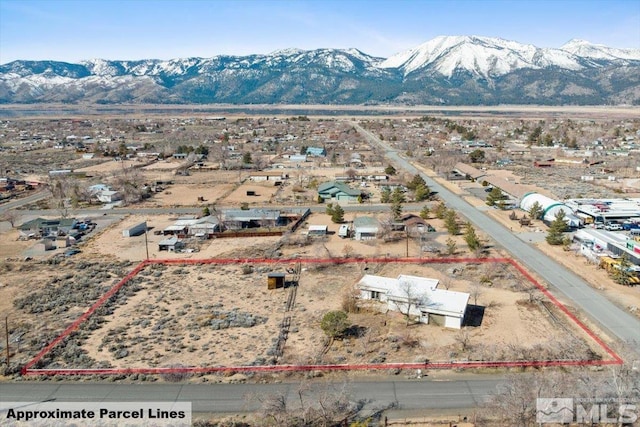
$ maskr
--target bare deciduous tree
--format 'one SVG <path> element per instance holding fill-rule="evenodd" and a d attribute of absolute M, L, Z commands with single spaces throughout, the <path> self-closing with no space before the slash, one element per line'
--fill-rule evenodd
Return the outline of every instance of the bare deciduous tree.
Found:
<path fill-rule="evenodd" d="M 426 304 L 428 301 L 428 297 L 424 294 L 419 292 L 415 285 L 409 281 L 401 282 L 399 286 L 402 298 L 404 301 L 401 303 L 397 303 L 398 309 L 406 316 L 406 325 L 410 325 L 411 313 L 411 308 L 421 304 Z"/>
<path fill-rule="evenodd" d="M 479 297 L 483 292 L 482 286 L 481 286 L 480 282 L 473 282 L 469 287 L 468 291 L 470 295 L 474 302 L 474 305 L 477 305 L 477 300 Z"/>
<path fill-rule="evenodd" d="M 464 328 L 460 330 L 456 336 L 456 341 L 460 344 L 461 350 L 461 351 L 465 351 L 469 348 L 470 342 L 470 337 L 471 339 L 469 332 L 466 328 Z"/>
<path fill-rule="evenodd" d="M 8 222 L 11 226 L 13 228 L 19 220 L 21 216 L 20 215 L 16 210 L 12 209 L 3 212 L 0 216 L 0 221 L 4 221 Z"/>

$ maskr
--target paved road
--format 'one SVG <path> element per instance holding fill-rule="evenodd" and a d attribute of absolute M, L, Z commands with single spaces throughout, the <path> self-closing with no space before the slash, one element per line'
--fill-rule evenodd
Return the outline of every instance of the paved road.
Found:
<path fill-rule="evenodd" d="M 518 238 L 503 226 L 432 179 L 428 175 L 423 174 L 408 161 L 400 156 L 398 151 L 381 141 L 377 136 L 363 128 L 355 122 L 351 122 L 354 127 L 373 144 L 382 148 L 389 159 L 412 174 L 420 173 L 432 191 L 436 192 L 447 204 L 451 208 L 462 214 L 477 227 L 483 230 L 488 234 L 500 245 L 510 252 L 513 257 L 543 278 L 550 285 L 552 290 L 556 290 L 569 299 L 571 304 L 579 308 L 608 331 L 635 351 L 635 355 L 620 355 L 624 358 L 630 358 L 634 359 L 640 357 L 640 320 L 617 306 L 584 282 L 581 278 L 547 256 L 536 248 Z"/>
<path fill-rule="evenodd" d="M 0 214 L 7 210 L 14 209 L 18 208 L 25 205 L 33 203 L 51 196 L 51 193 L 47 190 L 41 190 L 37 192 L 26 197 L 13 200 L 7 202 L 0 205 Z"/>
<path fill-rule="evenodd" d="M 298 384 L 294 383 L 270 384 L 176 384 L 74 383 L 24 382 L 22 383 L 3 383 L 0 389 L 0 410 L 4 409 L 1 402 L 38 402 L 50 400 L 63 401 L 190 401 L 194 412 L 219 413 L 233 413 L 254 411 L 259 408 L 259 402 L 250 396 L 264 396 L 283 393 L 287 396 L 288 406 L 299 407 Z M 311 389 L 307 394 L 309 401 L 318 401 L 318 396 L 327 392 L 338 393 L 344 388 L 350 399 L 366 402 L 365 410 L 377 410 L 393 406 L 402 410 L 431 409 L 464 409 L 473 408 L 484 402 L 504 380 L 501 376 L 491 376 L 490 378 L 443 381 L 433 381 L 426 378 L 418 380 L 379 381 L 361 381 L 344 384 L 338 383 L 328 385 L 321 381 L 311 383 Z"/>

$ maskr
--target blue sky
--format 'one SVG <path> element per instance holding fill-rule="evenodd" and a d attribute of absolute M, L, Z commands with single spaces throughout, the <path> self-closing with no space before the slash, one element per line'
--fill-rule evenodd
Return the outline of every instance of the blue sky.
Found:
<path fill-rule="evenodd" d="M 223 54 L 241 55 L 270 52 L 291 47 L 310 49 L 326 47 L 341 48 L 355 47 L 368 54 L 385 57 L 416 46 L 439 35 L 474 35 L 504 38 L 543 47 L 559 47 L 574 37 L 609 46 L 640 48 L 640 0 L 536 0 L 320 0 L 234 0 L 182 0 L 116 0 L 0 0 L 0 64 L 19 59 L 39 60 L 46 59 L 73 62 L 89 58 L 124 59 L 207 57 Z"/>

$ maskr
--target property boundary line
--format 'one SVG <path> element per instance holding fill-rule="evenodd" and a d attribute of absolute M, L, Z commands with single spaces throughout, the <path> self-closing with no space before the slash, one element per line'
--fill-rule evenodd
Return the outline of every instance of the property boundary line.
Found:
<path fill-rule="evenodd" d="M 298 258 L 276 259 L 271 258 L 183 259 L 164 259 L 144 260 L 110 289 L 83 314 L 66 328 L 63 332 L 44 348 L 31 360 L 21 368 L 21 375 L 115 375 L 140 374 L 197 373 L 236 372 L 330 371 L 348 370 L 428 369 L 516 368 L 563 366 L 589 366 L 620 365 L 624 361 L 609 346 L 571 312 L 523 267 L 511 258 L 379 258 Z M 485 263 L 510 264 L 538 289 L 560 310 L 592 339 L 610 356 L 613 360 L 571 360 L 495 361 L 445 362 L 356 364 L 242 366 L 142 368 L 69 368 L 57 369 L 33 368 L 42 358 L 74 331 L 100 307 L 111 298 L 127 283 L 147 266 L 156 264 L 167 265 L 244 264 L 286 264 L 288 263 L 325 264 L 385 263 L 428 264 Z"/>

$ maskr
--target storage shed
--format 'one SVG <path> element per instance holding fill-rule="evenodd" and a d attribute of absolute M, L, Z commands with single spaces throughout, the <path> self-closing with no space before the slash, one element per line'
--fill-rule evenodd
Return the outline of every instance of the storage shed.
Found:
<path fill-rule="evenodd" d="M 279 288 L 283 288 L 285 285 L 285 273 L 269 273 L 268 276 L 268 289 L 271 290 Z"/>
<path fill-rule="evenodd" d="M 159 247 L 158 248 L 159 251 L 164 251 L 173 252 L 183 247 L 183 243 L 175 236 L 170 237 L 170 238 L 163 240 L 158 243 Z"/>
<path fill-rule="evenodd" d="M 145 221 L 123 230 L 123 237 L 132 237 L 140 235 L 146 232 L 147 228 L 147 224 L 146 221 Z"/>
<path fill-rule="evenodd" d="M 353 224 L 355 240 L 370 240 L 375 239 L 377 234 L 379 230 L 379 223 L 375 218 L 371 217 L 366 217 L 358 217 L 354 219 Z"/>

